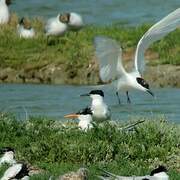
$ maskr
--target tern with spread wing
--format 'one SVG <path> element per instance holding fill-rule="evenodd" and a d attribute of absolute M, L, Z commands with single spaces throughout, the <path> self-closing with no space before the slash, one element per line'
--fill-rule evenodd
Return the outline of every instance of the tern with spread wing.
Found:
<path fill-rule="evenodd" d="M 128 92 L 132 89 L 136 89 L 142 91 L 147 92 L 153 96 L 154 96 L 150 89 L 149 85 L 142 77 L 143 73 L 145 69 L 145 65 L 144 54 L 147 48 L 154 42 L 161 39 L 169 33 L 176 29 L 180 24 L 180 8 L 179 8 L 168 15 L 161 20 L 150 28 L 143 36 L 138 43 L 135 54 L 134 64 L 135 68 L 131 72 L 127 72 L 124 68 L 122 64 L 122 50 L 119 44 L 115 40 L 105 37 L 95 37 L 95 46 L 96 54 L 98 61 L 100 69 L 100 77 L 103 82 L 107 82 L 112 81 L 116 89 L 116 94 L 120 104 L 120 99 L 118 93 L 121 90 L 126 92 L 127 100 L 130 104 L 130 100 Z"/>

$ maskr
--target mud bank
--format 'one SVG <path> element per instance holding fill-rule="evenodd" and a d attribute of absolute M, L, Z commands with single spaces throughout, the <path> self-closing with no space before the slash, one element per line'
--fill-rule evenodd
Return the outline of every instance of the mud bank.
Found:
<path fill-rule="evenodd" d="M 100 84 L 102 83 L 99 77 L 98 72 L 98 65 L 93 62 L 92 62 L 87 65 L 87 66 L 79 68 L 79 70 L 73 70 L 73 68 L 69 67 L 67 67 L 64 65 L 48 64 L 41 67 L 35 68 L 28 66 L 23 69 L 19 70 L 16 70 L 12 68 L 8 67 L 9 68 L 0 69 L 0 82 L 3 83 L 33 83 L 56 84 L 74 84 L 79 85 L 96 84 Z M 154 66 L 148 66 L 148 67 L 144 75 L 145 79 L 152 85 L 150 86 L 159 87 L 164 87 L 168 86 L 173 87 L 180 87 L 180 66 L 168 65 L 158 65 Z"/>

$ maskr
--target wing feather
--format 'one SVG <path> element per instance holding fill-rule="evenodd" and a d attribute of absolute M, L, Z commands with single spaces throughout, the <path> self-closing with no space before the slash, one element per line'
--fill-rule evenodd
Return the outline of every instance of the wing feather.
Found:
<path fill-rule="evenodd" d="M 180 26 L 180 8 L 177 9 L 165 17 L 157 23 L 150 28 L 144 35 L 140 40 L 137 46 L 135 56 L 135 68 L 141 75 L 145 69 L 145 65 L 144 54 L 145 50 L 154 42 L 162 38 L 169 33 L 174 30 L 179 26 Z"/>
<path fill-rule="evenodd" d="M 118 43 L 114 40 L 106 37 L 99 36 L 95 38 L 95 51 L 99 65 L 100 69 L 99 71 L 101 80 L 104 82 L 109 82 L 107 81 L 113 80 L 125 73 L 125 71 L 122 65 L 122 50 Z"/>

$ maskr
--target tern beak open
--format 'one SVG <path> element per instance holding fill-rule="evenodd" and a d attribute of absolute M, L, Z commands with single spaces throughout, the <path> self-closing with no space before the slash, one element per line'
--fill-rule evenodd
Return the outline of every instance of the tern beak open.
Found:
<path fill-rule="evenodd" d="M 90 96 L 90 94 L 81 94 L 83 95 L 79 95 L 82 96 Z"/>
<path fill-rule="evenodd" d="M 77 114 L 67 114 L 69 115 L 65 115 L 64 118 L 70 118 L 71 119 L 78 118 L 80 116 Z"/>
<path fill-rule="evenodd" d="M 150 90 L 149 89 L 145 92 L 147 92 L 154 97 L 154 93 Z"/>

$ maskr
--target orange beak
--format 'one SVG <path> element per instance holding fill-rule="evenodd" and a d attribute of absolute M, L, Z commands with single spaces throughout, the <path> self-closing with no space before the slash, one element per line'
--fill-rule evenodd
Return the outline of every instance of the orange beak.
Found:
<path fill-rule="evenodd" d="M 80 116 L 77 114 L 67 114 L 69 115 L 65 115 L 64 118 L 70 118 L 71 119 L 78 118 Z"/>

